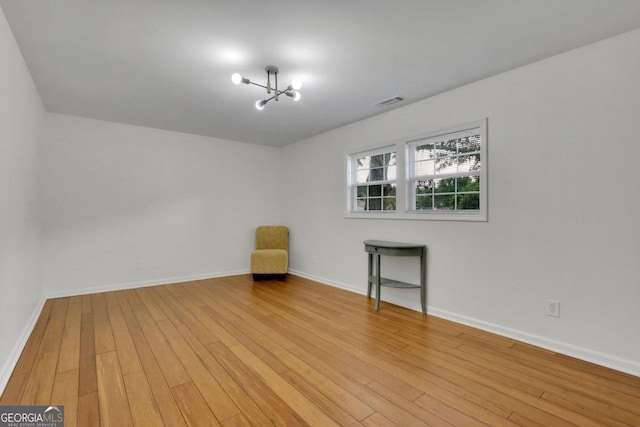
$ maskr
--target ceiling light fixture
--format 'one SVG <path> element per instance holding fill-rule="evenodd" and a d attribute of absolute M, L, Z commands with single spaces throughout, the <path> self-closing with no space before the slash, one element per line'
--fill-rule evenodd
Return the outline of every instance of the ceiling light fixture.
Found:
<path fill-rule="evenodd" d="M 232 82 L 237 85 L 241 83 L 250 84 L 264 88 L 268 94 L 274 93 L 271 97 L 259 100 L 255 103 L 255 108 L 262 111 L 267 103 L 272 100 L 278 101 L 281 94 L 293 98 L 294 101 L 298 101 L 301 97 L 299 90 L 302 86 L 301 80 L 295 79 L 289 84 L 285 90 L 279 90 L 278 85 L 278 78 L 279 68 L 276 66 L 270 65 L 265 68 L 267 75 L 267 84 L 264 85 L 256 83 L 242 76 L 238 73 L 234 73 L 231 78 Z M 272 77 L 273 75 L 273 85 L 272 87 Z"/>

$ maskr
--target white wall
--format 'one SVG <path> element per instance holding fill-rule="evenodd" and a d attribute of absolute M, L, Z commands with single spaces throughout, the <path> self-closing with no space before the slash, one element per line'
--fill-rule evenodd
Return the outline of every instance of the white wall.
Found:
<path fill-rule="evenodd" d="M 65 295 L 147 284 L 161 283 L 248 272 L 250 252 L 253 248 L 255 226 L 264 224 L 278 223 L 280 218 L 279 181 L 279 151 L 275 148 L 55 114 L 47 114 L 44 151 L 44 246 L 43 275 L 46 295 Z"/>
<path fill-rule="evenodd" d="M 366 258 L 361 241 L 371 238 L 424 243 L 428 246 L 428 307 L 432 313 L 481 327 L 640 375 L 640 238 L 638 189 L 640 182 L 638 171 L 640 123 L 640 34 L 639 30 L 493 77 L 327 133 L 282 149 L 283 222 L 291 227 L 291 269 L 307 276 L 365 293 L 366 289 Z M 345 151 L 380 144 L 405 136 L 444 128 L 488 117 L 489 222 L 483 223 L 345 219 Z M 417 281 L 417 260 L 384 259 L 389 275 Z M 384 289 L 382 298 L 419 310 L 417 291 Z M 561 318 L 546 317 L 545 302 L 548 298 L 561 301 Z"/>
<path fill-rule="evenodd" d="M 39 248 L 41 217 L 40 200 L 40 143 L 39 138 L 44 109 L 36 89 L 4 16 L 0 8 L 0 247 L 0 390 L 2 390 L 13 368 L 12 364 L 19 355 L 37 311 L 42 293 L 39 272 Z"/>

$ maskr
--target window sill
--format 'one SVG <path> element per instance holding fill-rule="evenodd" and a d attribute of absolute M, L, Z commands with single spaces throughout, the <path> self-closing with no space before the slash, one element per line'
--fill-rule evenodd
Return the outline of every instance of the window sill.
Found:
<path fill-rule="evenodd" d="M 433 221 L 479 222 L 487 222 L 488 220 L 485 213 L 479 213 L 449 212 L 445 213 L 439 212 L 407 212 L 403 213 L 395 212 L 345 212 L 344 219 L 371 219 L 394 220 L 410 220 Z"/>

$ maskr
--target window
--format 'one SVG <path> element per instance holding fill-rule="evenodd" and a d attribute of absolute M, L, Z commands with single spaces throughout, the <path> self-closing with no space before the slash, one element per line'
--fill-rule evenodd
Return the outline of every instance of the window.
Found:
<path fill-rule="evenodd" d="M 378 149 L 349 154 L 350 186 L 350 210 L 354 212 L 391 212 L 396 211 L 396 193 L 397 159 L 395 147 L 391 146 Z"/>
<path fill-rule="evenodd" d="M 351 218 L 366 218 L 487 221 L 487 168 L 486 119 L 478 122 L 438 132 L 429 133 L 409 138 L 404 138 L 394 143 L 379 147 L 347 153 L 347 211 L 345 216 Z"/>
<path fill-rule="evenodd" d="M 479 213 L 481 203 L 482 165 L 483 157 L 481 153 L 482 141 L 482 133 L 480 127 L 476 127 L 428 137 L 408 142 L 409 168 L 408 179 L 410 198 L 409 210 L 415 212 L 432 211 L 446 211 L 462 213 Z"/>

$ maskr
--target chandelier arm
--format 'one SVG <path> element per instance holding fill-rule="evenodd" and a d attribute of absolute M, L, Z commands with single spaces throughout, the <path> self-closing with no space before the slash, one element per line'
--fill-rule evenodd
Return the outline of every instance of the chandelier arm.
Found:
<path fill-rule="evenodd" d="M 278 90 L 277 93 L 279 95 L 286 94 L 293 91 L 287 88 L 286 90 Z M 252 81 L 250 81 L 249 84 L 257 86 L 262 88 L 267 89 L 267 86 L 256 83 Z M 272 91 L 276 93 L 275 89 L 272 88 Z"/>
<path fill-rule="evenodd" d="M 249 81 L 249 85 L 250 84 L 261 87 L 261 88 L 268 89 L 268 87 L 264 85 L 259 84 L 252 81 Z"/>
<path fill-rule="evenodd" d="M 280 95 L 286 94 L 293 91 L 289 89 L 284 89 L 286 90 L 279 90 L 278 89 L 277 94 Z"/>

